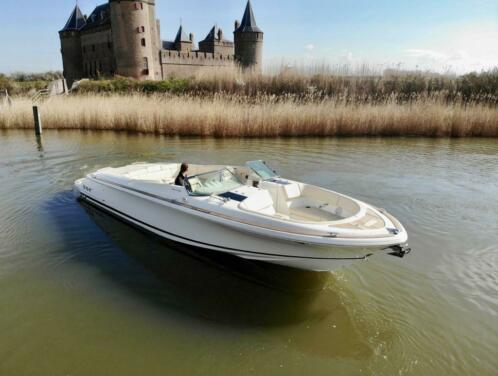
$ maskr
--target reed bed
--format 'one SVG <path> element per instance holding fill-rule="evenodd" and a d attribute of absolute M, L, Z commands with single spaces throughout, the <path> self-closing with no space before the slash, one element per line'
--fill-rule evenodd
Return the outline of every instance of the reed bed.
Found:
<path fill-rule="evenodd" d="M 355 102 L 374 103 L 381 103 L 395 99 L 399 103 L 408 102 L 421 97 L 437 97 L 447 103 L 471 102 L 498 105 L 498 69 L 459 76 L 426 72 L 416 72 L 389 70 L 379 73 L 365 67 L 361 69 L 355 69 L 323 67 L 315 69 L 308 67 L 308 69 L 282 68 L 275 74 L 262 75 L 236 69 L 227 69 L 222 71 L 200 70 L 188 77 L 171 77 L 163 81 L 137 81 L 120 77 L 83 82 L 79 88 L 79 92 L 85 94 L 105 93 L 109 94 L 138 93 L 161 93 L 184 94 L 202 97 L 221 93 L 245 97 L 276 96 L 281 97 L 291 95 L 303 101 L 310 101 L 310 96 L 315 100 L 323 100 L 331 97 Z"/>
<path fill-rule="evenodd" d="M 496 106 L 476 103 L 448 103 L 435 97 L 420 97 L 401 104 L 395 99 L 372 103 L 358 102 L 333 97 L 305 101 L 292 96 L 259 95 L 250 97 L 238 95 L 219 94 L 203 97 L 192 95 L 168 95 L 120 94 L 104 95 L 104 93 L 51 98 L 41 106 L 44 129 L 110 130 L 160 134 L 174 136 L 233 137 L 325 136 L 416 136 L 439 137 L 498 137 L 498 110 Z M 16 129 L 33 128 L 32 103 L 28 98 L 16 98 L 11 107 L 0 108 L 0 129 Z"/>

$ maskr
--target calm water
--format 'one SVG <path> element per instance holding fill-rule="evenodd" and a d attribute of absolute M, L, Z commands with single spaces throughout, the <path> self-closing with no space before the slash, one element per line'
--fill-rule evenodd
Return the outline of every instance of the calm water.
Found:
<path fill-rule="evenodd" d="M 498 142 L 494 140 L 351 139 L 210 140 L 177 139 L 109 133 L 47 132 L 40 142 L 30 132 L 0 132 L 0 375 L 249 375 L 443 375 L 496 375 L 498 371 Z M 386 208 L 402 220 L 408 229 L 415 252 L 404 260 L 382 256 L 332 274 L 313 274 L 198 253 L 153 239 L 99 212 L 76 203 L 71 192 L 73 181 L 89 172 L 108 165 L 118 166 L 137 161 L 181 161 L 236 164 L 253 159 L 267 159 L 285 176 L 331 188 Z"/>

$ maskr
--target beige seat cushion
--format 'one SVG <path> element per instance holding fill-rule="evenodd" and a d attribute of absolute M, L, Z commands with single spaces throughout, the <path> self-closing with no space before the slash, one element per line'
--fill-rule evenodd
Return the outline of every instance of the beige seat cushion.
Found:
<path fill-rule="evenodd" d="M 301 196 L 301 192 L 300 188 L 298 184 L 290 184 L 284 186 L 284 190 L 286 197 L 287 200 L 292 200 Z"/>

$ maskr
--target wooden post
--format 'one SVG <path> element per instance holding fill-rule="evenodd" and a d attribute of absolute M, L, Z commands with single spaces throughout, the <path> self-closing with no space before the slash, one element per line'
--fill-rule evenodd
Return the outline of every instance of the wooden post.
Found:
<path fill-rule="evenodd" d="M 42 126 L 41 117 L 38 106 L 33 106 L 33 113 L 34 119 L 35 131 L 36 135 L 41 135 L 42 133 Z"/>

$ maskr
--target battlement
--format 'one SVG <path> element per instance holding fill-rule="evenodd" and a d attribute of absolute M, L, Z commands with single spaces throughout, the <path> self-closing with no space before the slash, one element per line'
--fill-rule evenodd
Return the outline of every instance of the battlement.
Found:
<path fill-rule="evenodd" d="M 174 50 L 162 50 L 160 54 L 161 58 L 162 75 L 165 78 L 169 76 L 182 76 L 191 75 L 200 70 L 215 70 L 228 67 L 234 67 L 237 63 L 233 54 L 212 53 L 199 51 L 187 52 L 182 52 Z"/>
<path fill-rule="evenodd" d="M 161 62 L 164 64 L 181 64 L 204 65 L 208 65 L 211 63 L 220 62 L 218 63 L 227 62 L 234 62 L 236 57 L 232 54 L 213 53 L 197 51 L 187 52 L 183 52 L 175 50 L 161 50 Z"/>

